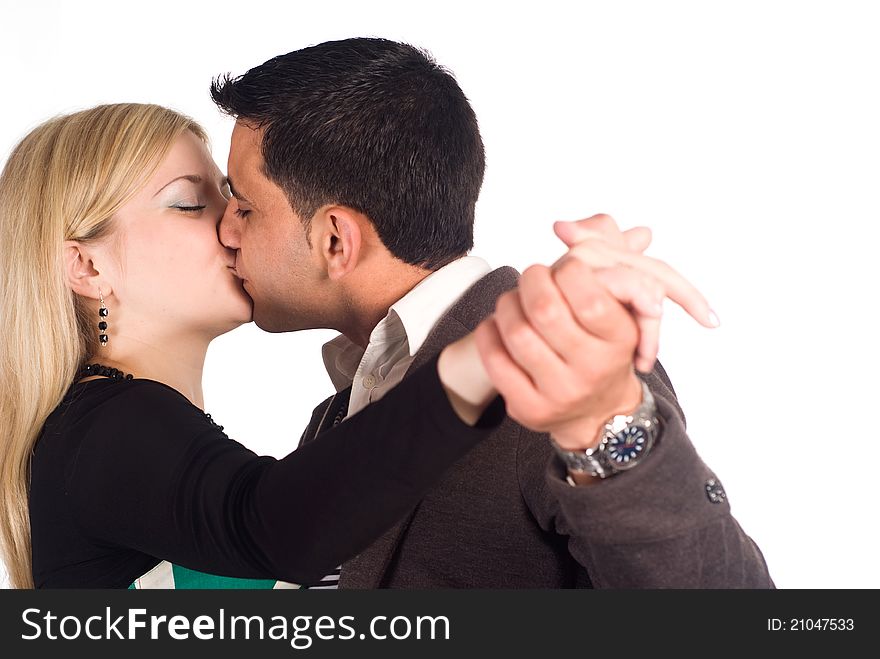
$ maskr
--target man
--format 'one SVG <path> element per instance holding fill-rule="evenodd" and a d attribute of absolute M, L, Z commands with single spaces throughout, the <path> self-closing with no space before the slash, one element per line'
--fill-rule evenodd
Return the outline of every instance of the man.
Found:
<path fill-rule="evenodd" d="M 222 242 L 237 251 L 236 267 L 253 302 L 255 323 L 270 332 L 329 327 L 342 334 L 324 347 L 324 359 L 337 394 L 317 407 L 301 442 L 321 441 L 320 432 L 369 405 L 445 346 L 479 325 L 477 349 L 494 381 L 501 382 L 510 417 L 492 437 L 461 460 L 402 522 L 341 569 L 340 587 L 396 587 L 771 587 L 772 583 L 760 552 L 731 516 L 724 491 L 686 438 L 683 416 L 664 370 L 654 364 L 660 300 L 667 295 L 681 302 L 705 325 L 714 324 L 701 297 L 663 264 L 641 255 L 649 240 L 643 232 L 621 234 L 607 217 L 557 229 L 569 243 L 587 238 L 552 268 L 532 267 L 520 278 L 510 267 L 492 271 L 484 261 L 466 254 L 472 245 L 474 210 L 484 171 L 483 147 L 473 110 L 452 76 L 415 47 L 379 39 L 352 39 L 320 45 L 276 57 L 237 79 L 216 80 L 211 95 L 222 109 L 236 118 L 228 166 L 233 196 L 219 229 Z M 517 420 L 551 435 L 526 430 Z"/>

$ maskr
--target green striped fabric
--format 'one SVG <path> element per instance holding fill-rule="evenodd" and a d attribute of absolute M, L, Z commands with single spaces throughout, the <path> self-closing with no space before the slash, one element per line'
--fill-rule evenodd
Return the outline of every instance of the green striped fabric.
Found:
<path fill-rule="evenodd" d="M 128 589 L 295 589 L 301 586 L 280 581 L 259 579 L 245 579 L 214 575 L 200 572 L 163 561 L 152 569 L 137 579 L 130 585 Z"/>

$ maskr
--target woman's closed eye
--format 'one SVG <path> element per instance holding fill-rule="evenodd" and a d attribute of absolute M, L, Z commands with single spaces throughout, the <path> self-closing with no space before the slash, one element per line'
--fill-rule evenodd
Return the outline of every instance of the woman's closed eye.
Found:
<path fill-rule="evenodd" d="M 199 212 L 207 207 L 204 205 L 193 205 L 195 206 L 181 204 L 172 206 L 173 208 L 186 213 L 192 213 Z"/>

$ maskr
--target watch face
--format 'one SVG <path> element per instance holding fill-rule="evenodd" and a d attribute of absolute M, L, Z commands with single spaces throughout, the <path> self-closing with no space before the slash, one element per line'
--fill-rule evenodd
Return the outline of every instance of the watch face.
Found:
<path fill-rule="evenodd" d="M 648 438 L 644 429 L 638 426 L 629 426 L 609 440 L 605 449 L 607 457 L 615 469 L 626 469 L 635 464 L 646 449 Z"/>

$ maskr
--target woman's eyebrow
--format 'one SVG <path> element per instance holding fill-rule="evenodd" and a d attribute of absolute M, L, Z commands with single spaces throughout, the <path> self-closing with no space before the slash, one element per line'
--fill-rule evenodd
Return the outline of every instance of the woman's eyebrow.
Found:
<path fill-rule="evenodd" d="M 176 181 L 183 179 L 191 182 L 195 184 L 201 183 L 203 179 L 197 175 L 192 174 L 190 175 L 185 175 L 179 176 L 162 186 L 153 196 L 154 197 L 167 187 Z"/>

